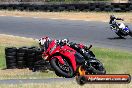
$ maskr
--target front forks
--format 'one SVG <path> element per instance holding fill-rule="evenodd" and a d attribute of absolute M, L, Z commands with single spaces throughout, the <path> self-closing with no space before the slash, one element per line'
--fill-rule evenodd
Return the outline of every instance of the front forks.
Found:
<path fill-rule="evenodd" d="M 110 28 L 112 31 L 117 32 L 120 30 L 115 27 L 111 25 Z"/>

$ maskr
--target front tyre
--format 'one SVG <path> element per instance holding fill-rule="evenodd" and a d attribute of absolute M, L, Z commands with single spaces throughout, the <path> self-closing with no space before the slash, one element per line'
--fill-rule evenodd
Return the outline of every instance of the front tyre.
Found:
<path fill-rule="evenodd" d="M 74 76 L 74 72 L 73 69 L 69 63 L 64 59 L 63 59 L 65 63 L 63 66 L 60 62 L 59 62 L 57 58 L 53 58 L 53 60 L 52 58 L 50 62 L 53 69 L 54 69 L 57 74 L 60 74 L 58 75 L 66 78 L 72 78 Z"/>

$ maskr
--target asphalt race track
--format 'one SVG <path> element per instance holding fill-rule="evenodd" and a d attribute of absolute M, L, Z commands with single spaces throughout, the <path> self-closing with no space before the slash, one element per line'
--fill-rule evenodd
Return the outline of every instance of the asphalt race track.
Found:
<path fill-rule="evenodd" d="M 93 44 L 93 46 L 105 47 L 112 48 L 117 48 L 129 50 L 132 50 L 132 38 L 128 36 L 126 39 L 118 39 L 116 34 L 109 29 L 109 25 L 107 22 L 103 22 L 85 21 L 80 21 L 62 20 L 44 19 L 23 17 L 7 17 L 9 16 L 3 17 L 1 15 L 0 20 L 0 33 L 7 34 L 15 35 L 20 36 L 36 38 L 39 38 L 43 36 L 48 36 L 57 39 L 69 38 L 71 40 L 69 41 L 80 42 L 90 45 L 88 44 Z M 128 24 L 129 28 L 132 29 L 132 24 Z"/>
<path fill-rule="evenodd" d="M 115 47 L 123 49 L 131 49 L 132 47 L 132 38 L 130 37 L 125 38 L 127 39 L 118 39 L 116 34 L 112 32 L 109 28 L 109 24 L 105 22 L 101 22 L 83 21 L 78 21 L 60 20 L 42 19 L 29 18 L 23 17 L 19 18 L 15 17 L 0 17 L 0 33 L 16 35 L 21 36 L 36 38 L 39 38 L 43 36 L 49 36 L 53 38 L 59 39 L 68 38 L 72 41 L 83 42 L 83 43 L 92 44 L 96 46 L 111 47 Z M 131 29 L 132 29 L 132 25 L 130 24 L 128 24 L 130 28 Z"/>
<path fill-rule="evenodd" d="M 112 48 L 116 48 L 129 51 L 132 51 L 132 38 L 128 36 L 126 39 L 118 39 L 116 34 L 109 29 L 109 24 L 106 22 L 85 21 L 80 21 L 62 20 L 44 19 L 36 18 L 20 17 L 16 17 L 2 16 L 0 18 L 0 34 L 7 34 L 21 36 L 35 38 L 39 38 L 43 36 L 48 36 L 57 39 L 69 38 L 70 40 L 71 41 L 84 43 L 90 45 L 88 44 L 93 44 L 93 46 L 102 47 Z M 38 82 L 37 80 L 0 80 L 0 83 L 17 83 L 21 82 L 26 83 L 27 81 L 31 83 Z M 48 82 L 53 79 L 47 79 L 41 80 L 37 79 L 43 83 L 44 82 Z M 54 80 L 58 80 L 62 81 L 63 80 L 67 81 L 69 79 L 65 79 L 60 78 Z M 132 24 L 128 24 L 129 28 L 132 29 Z"/>
<path fill-rule="evenodd" d="M 48 84 L 46 83 L 57 82 L 63 82 L 74 81 L 74 79 L 72 78 L 46 78 L 48 79 L 44 78 L 46 79 L 10 79 L 4 80 L 0 80 L 0 84 L 22 84 L 23 82 L 23 84 L 27 83 L 25 84 L 30 83 L 44 83 Z"/>

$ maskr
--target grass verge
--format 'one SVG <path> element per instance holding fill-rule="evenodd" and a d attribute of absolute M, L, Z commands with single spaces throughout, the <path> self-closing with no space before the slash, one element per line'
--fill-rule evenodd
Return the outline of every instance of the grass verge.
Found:
<path fill-rule="evenodd" d="M 5 57 L 5 51 L 4 53 L 5 47 L 15 46 L 14 47 L 29 46 L 35 46 L 33 45 L 37 46 L 38 42 L 37 44 L 37 41 L 31 38 L 18 37 L 10 35 L 8 35 L 0 34 L 0 69 L 6 68 Z M 27 69 L 7 69 L 5 70 L 0 70 L 0 79 L 34 79 L 38 78 L 55 77 L 57 76 L 52 72 L 35 72 L 35 73 Z"/>
<path fill-rule="evenodd" d="M 103 62 L 107 71 L 107 73 L 112 74 L 132 74 L 132 64 L 131 66 L 132 62 L 132 53 L 130 52 L 117 50 L 113 49 L 99 48 L 93 48 L 93 52 L 94 52 L 97 58 L 99 58 L 100 61 Z"/>
<path fill-rule="evenodd" d="M 5 68 L 5 52 L 4 51 L 5 47 L 9 47 L 12 46 L 17 47 L 26 46 L 30 46 L 37 45 L 37 43 L 34 39 L 21 37 L 17 37 L 10 35 L 0 34 L 0 68 Z"/>
<path fill-rule="evenodd" d="M 131 71 L 132 65 L 131 66 L 132 60 L 132 54 L 131 52 L 115 50 L 113 49 L 100 48 L 96 47 L 92 49 L 95 54 L 97 58 L 98 59 L 102 62 L 103 62 L 104 65 L 106 69 L 107 73 L 123 74 L 127 73 L 128 74 L 132 74 L 132 69 Z M 1 40 L 0 45 L 0 67 L 1 69 L 6 67 L 5 61 L 4 48 L 8 46 L 28 46 L 37 45 L 37 43 L 34 39 L 18 37 L 13 36 L 5 35 L 0 34 L 0 42 Z M 46 73 L 38 72 L 34 73 L 30 71 L 27 69 L 19 70 L 21 69 L 16 69 L 12 70 L 0 70 L 0 79 L 4 79 L 21 78 L 39 78 L 52 77 L 56 77 L 53 72 Z"/>
<path fill-rule="evenodd" d="M 18 16 L 29 17 L 33 17 L 48 18 L 52 18 L 50 19 L 55 18 L 60 19 L 75 20 L 84 20 L 97 21 L 101 21 L 105 22 L 103 21 L 108 22 L 109 20 L 109 16 L 113 14 L 114 15 L 117 17 L 121 17 L 122 18 L 127 22 L 132 23 L 132 12 L 64 12 L 66 11 L 62 12 L 42 12 L 38 11 L 34 12 L 22 11 L 17 11 L 19 10 L 14 11 L 2 10 L 0 11 L 0 15 L 11 16 Z"/>
<path fill-rule="evenodd" d="M 12 84 L 10 85 L 6 85 L 4 84 L 5 85 L 0 85 L 0 88 L 132 88 L 132 83 L 128 84 L 86 84 L 82 86 L 79 85 L 75 82 L 77 81 L 72 81 L 68 82 L 61 82 L 57 83 L 59 82 L 45 83 L 41 84 L 43 83 L 38 84 L 40 83 L 36 84 L 32 84 L 34 83 L 28 84 L 14 84 L 16 85 Z"/>

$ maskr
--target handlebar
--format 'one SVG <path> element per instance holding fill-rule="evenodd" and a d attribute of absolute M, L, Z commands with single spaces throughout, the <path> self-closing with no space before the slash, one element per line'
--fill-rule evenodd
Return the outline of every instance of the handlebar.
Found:
<path fill-rule="evenodd" d="M 90 45 L 88 49 L 91 49 L 92 47 L 92 45 Z"/>

